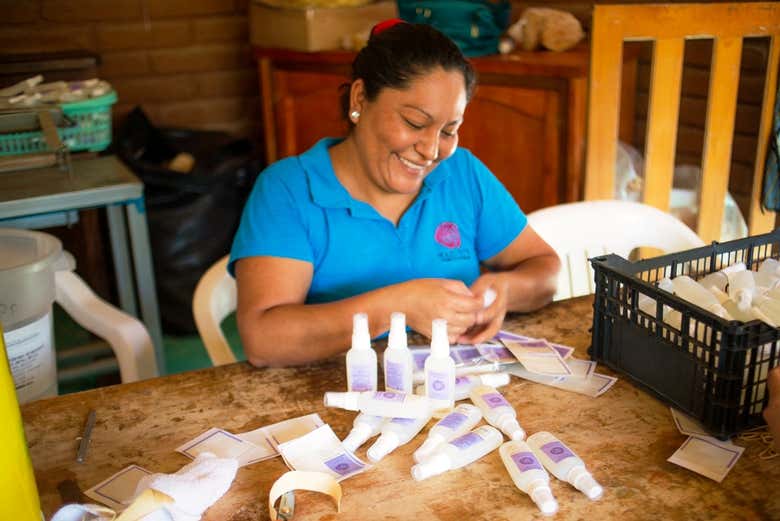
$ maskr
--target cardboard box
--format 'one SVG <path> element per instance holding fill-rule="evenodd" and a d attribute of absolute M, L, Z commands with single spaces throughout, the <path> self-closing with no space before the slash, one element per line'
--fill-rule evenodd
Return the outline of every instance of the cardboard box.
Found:
<path fill-rule="evenodd" d="M 377 23 L 386 19 L 398 17 L 397 3 L 393 0 L 388 0 L 355 7 L 345 7 L 290 9 L 272 7 L 255 0 L 250 6 L 250 41 L 255 46 L 271 48 L 283 48 L 304 51 L 317 51 L 341 49 L 343 37 L 351 35 L 370 28 Z"/>

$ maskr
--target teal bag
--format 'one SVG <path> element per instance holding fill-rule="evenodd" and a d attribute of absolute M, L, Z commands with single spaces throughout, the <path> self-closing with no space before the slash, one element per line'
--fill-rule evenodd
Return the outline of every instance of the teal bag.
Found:
<path fill-rule="evenodd" d="M 511 5 L 510 0 L 397 0 L 400 16 L 405 22 L 431 25 L 451 38 L 459 47 L 464 54 L 471 57 L 498 53 L 499 38 L 508 27 Z"/>

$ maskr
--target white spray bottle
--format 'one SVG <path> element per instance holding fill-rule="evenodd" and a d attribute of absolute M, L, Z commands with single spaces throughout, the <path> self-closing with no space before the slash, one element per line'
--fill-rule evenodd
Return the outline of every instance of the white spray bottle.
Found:
<path fill-rule="evenodd" d="M 455 370 L 454 360 L 450 356 L 450 347 L 447 334 L 447 322 L 443 319 L 434 319 L 432 325 L 431 352 L 424 365 L 426 395 L 431 400 L 434 410 L 434 416 L 443 416 L 451 410 L 454 404 Z"/>
<path fill-rule="evenodd" d="M 449 441 L 471 430 L 482 418 L 482 414 L 479 408 L 473 405 L 464 403 L 459 405 L 450 413 L 438 421 L 428 432 L 428 437 L 418 449 L 414 452 L 413 457 L 414 461 L 418 463 L 428 458 L 440 445 Z"/>
<path fill-rule="evenodd" d="M 456 438 L 441 446 L 426 460 L 413 466 L 411 470 L 412 476 L 417 482 L 453 469 L 462 467 L 479 459 L 497 448 L 503 442 L 503 436 L 498 430 L 490 426 L 484 425 L 472 431 Z"/>
<path fill-rule="evenodd" d="M 583 461 L 568 447 L 550 433 L 542 431 L 529 436 L 527 442 L 537 457 L 543 464 L 556 478 L 569 483 L 582 492 L 591 500 L 599 499 L 603 493 L 603 489 L 587 470 Z"/>
<path fill-rule="evenodd" d="M 384 353 L 383 363 L 385 387 L 386 390 L 405 393 L 413 393 L 413 374 L 414 362 L 411 352 L 408 348 L 407 341 L 405 317 L 404 313 L 394 312 L 391 316 L 391 324 L 387 348 Z"/>
<path fill-rule="evenodd" d="M 342 445 L 349 450 L 353 452 L 362 445 L 370 438 L 379 434 L 382 426 L 387 419 L 385 417 L 370 415 L 363 413 L 359 413 L 353 422 L 353 427 L 347 437 L 342 441 Z"/>
<path fill-rule="evenodd" d="M 516 418 L 516 411 L 497 390 L 493 387 L 485 385 L 480 385 L 471 390 L 470 396 L 473 403 L 480 408 L 486 421 L 492 425 L 498 428 L 512 440 L 523 440 L 525 437 L 525 432 L 519 424 Z"/>
<path fill-rule="evenodd" d="M 517 488 L 529 495 L 539 508 L 543 515 L 550 516 L 556 513 L 558 509 L 558 504 L 551 492 L 549 484 L 550 479 L 548 474 L 533 453 L 531 447 L 525 442 L 518 440 L 513 440 L 503 444 L 499 449 L 500 456 L 512 480 Z"/>
<path fill-rule="evenodd" d="M 430 414 L 427 416 L 413 419 L 405 418 L 393 418 L 386 422 L 382 427 L 380 436 L 366 452 L 368 459 L 375 463 L 379 461 L 385 456 L 400 446 L 407 443 L 418 434 L 430 419 Z"/>
<path fill-rule="evenodd" d="M 377 391 L 377 359 L 376 352 L 372 349 L 367 316 L 364 312 L 353 315 L 353 328 L 351 349 L 346 353 L 347 381 L 347 389 L 352 392 Z"/>

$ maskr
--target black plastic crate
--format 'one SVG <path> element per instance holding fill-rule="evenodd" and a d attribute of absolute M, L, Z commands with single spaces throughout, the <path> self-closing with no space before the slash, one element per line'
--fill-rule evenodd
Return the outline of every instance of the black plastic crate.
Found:
<path fill-rule="evenodd" d="M 770 368 L 780 365 L 780 330 L 757 320 L 745 323 L 723 319 L 653 285 L 660 279 L 685 274 L 695 279 L 741 261 L 755 271 L 762 259 L 780 257 L 780 228 L 771 233 L 632 262 L 613 254 L 590 259 L 595 273 L 595 291 L 591 358 L 626 376 L 667 403 L 697 419 L 715 436 L 724 439 L 745 429 L 764 423 L 761 413 L 767 403 L 766 376 Z M 663 305 L 682 313 L 678 328 L 663 321 Z M 640 293 L 656 301 L 654 315 L 647 314 L 637 307 Z"/>

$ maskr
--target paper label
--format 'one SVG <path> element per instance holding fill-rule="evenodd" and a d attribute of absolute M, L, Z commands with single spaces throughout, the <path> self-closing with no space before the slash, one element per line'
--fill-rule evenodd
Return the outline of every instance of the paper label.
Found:
<path fill-rule="evenodd" d="M 522 452 L 518 452 L 511 455 L 512 460 L 521 472 L 523 472 L 534 469 L 538 469 L 542 470 L 542 467 L 538 461 L 531 452 L 524 451 Z"/>
<path fill-rule="evenodd" d="M 462 450 L 482 441 L 483 440 L 481 436 L 474 432 L 469 432 L 449 442 L 452 445 Z"/>
<path fill-rule="evenodd" d="M 350 367 L 350 390 L 356 392 L 373 390 L 372 384 L 371 371 L 367 365 L 363 364 L 352 364 Z"/>
<path fill-rule="evenodd" d="M 450 382 L 448 382 L 448 374 L 439 372 L 429 371 L 428 373 L 426 393 L 428 397 L 435 399 L 446 400 L 452 399 L 454 389 L 450 387 Z"/>
<path fill-rule="evenodd" d="M 504 406 L 511 407 L 511 406 L 505 399 L 501 394 L 496 392 L 497 393 L 489 393 L 482 395 L 482 398 L 486 404 L 492 409 Z"/>
<path fill-rule="evenodd" d="M 11 370 L 18 398 L 21 403 L 42 397 L 47 394 L 56 395 L 57 378 L 56 373 L 56 357 L 52 343 L 51 313 L 46 313 L 43 317 L 27 325 L 5 333 L 4 338 Z M 51 388 L 52 392 L 46 392 Z"/>
<path fill-rule="evenodd" d="M 351 473 L 362 470 L 364 466 L 351 458 L 348 454 L 345 453 L 324 462 L 326 466 L 341 476 L 345 476 Z"/>
<path fill-rule="evenodd" d="M 390 361 L 385 364 L 385 385 L 389 388 L 400 391 L 404 391 L 404 364 Z"/>
<path fill-rule="evenodd" d="M 454 412 L 449 414 L 443 418 L 438 422 L 438 425 L 444 427 L 454 430 L 458 429 L 467 419 L 467 416 L 458 412 Z"/>
<path fill-rule="evenodd" d="M 405 398 L 405 395 L 401 393 L 390 392 L 386 391 L 387 392 L 378 392 L 374 393 L 374 399 L 378 400 L 387 401 L 399 402 L 403 402 Z"/>
<path fill-rule="evenodd" d="M 549 456 L 551 460 L 557 463 L 566 458 L 575 456 L 565 445 L 558 441 L 554 441 L 541 446 L 542 451 Z"/>

